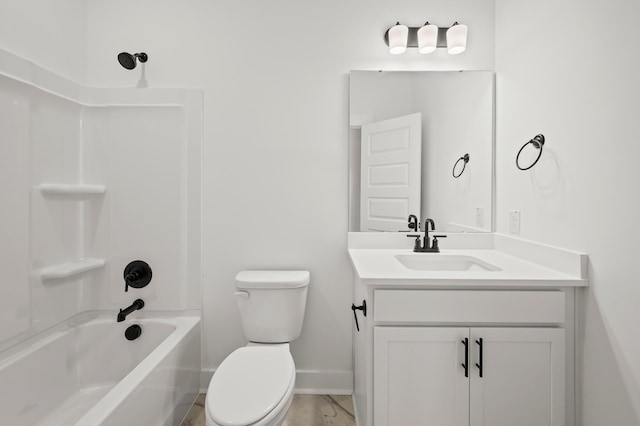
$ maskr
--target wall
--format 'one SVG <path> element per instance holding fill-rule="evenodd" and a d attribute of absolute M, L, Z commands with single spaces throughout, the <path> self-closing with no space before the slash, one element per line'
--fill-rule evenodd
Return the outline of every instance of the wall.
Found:
<path fill-rule="evenodd" d="M 0 5 L 0 48 L 36 63 L 43 68 L 79 83 L 85 82 L 87 61 L 86 24 L 86 14 L 87 8 L 85 0 L 3 0 Z"/>
<path fill-rule="evenodd" d="M 126 71 L 115 62 L 118 51 L 144 51 L 150 55 L 145 71 L 149 87 L 168 86 L 200 87 L 204 89 L 203 214 L 203 367 L 208 374 L 235 348 L 245 343 L 232 293 L 235 273 L 246 268 L 309 268 L 312 279 L 303 334 L 291 347 L 300 374 L 298 387 L 351 388 L 352 274 L 346 252 L 347 212 L 348 71 L 352 69 L 493 69 L 493 0 L 456 0 L 373 2 L 367 0 L 308 2 L 289 0 L 260 1 L 254 0 L 232 1 L 113 0 L 108 2 L 92 0 L 88 1 L 88 84 L 95 86 L 136 86 L 140 77 L 139 70 Z M 414 50 L 400 57 L 390 55 L 382 35 L 398 19 L 417 27 L 427 20 L 446 27 L 456 20 L 469 24 L 469 49 L 463 55 L 451 56 L 441 50 L 425 58 Z M 313 381 L 316 376 L 327 377 L 331 382 Z"/>
<path fill-rule="evenodd" d="M 634 186 L 638 179 L 636 162 L 640 155 L 638 109 L 640 89 L 637 78 L 640 57 L 630 45 L 638 39 L 635 28 L 640 16 L 640 3 L 634 0 L 542 1 L 517 2 L 496 0 L 497 142 L 497 231 L 508 234 L 508 209 L 521 210 L 521 237 L 586 252 L 590 262 L 590 286 L 583 301 L 584 333 L 583 354 L 583 425 L 640 425 L 640 340 L 635 337 L 640 319 L 640 288 L 634 266 L 638 253 L 637 211 L 640 207 L 640 194 Z M 514 164 L 516 154 L 521 145 L 538 133 L 546 135 L 544 153 L 538 165 L 526 172 L 518 171 Z"/>

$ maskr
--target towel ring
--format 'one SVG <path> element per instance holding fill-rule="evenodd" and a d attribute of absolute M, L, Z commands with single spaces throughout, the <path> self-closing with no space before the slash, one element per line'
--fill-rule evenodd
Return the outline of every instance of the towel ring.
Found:
<path fill-rule="evenodd" d="M 469 161 L 470 156 L 467 152 L 466 154 L 458 159 L 454 165 L 452 170 L 452 174 L 454 178 L 458 178 L 461 176 L 465 169 L 466 165 Z M 456 175 L 455 171 L 460 161 L 464 161 L 462 168 L 462 169 L 459 174 Z"/>
<path fill-rule="evenodd" d="M 543 146 L 545 142 L 545 137 L 541 134 L 537 134 L 534 138 L 530 140 L 521 147 L 516 157 L 516 166 L 521 170 L 527 170 L 533 167 L 537 163 L 541 156 L 543 151 Z M 523 150 L 528 144 L 532 144 L 536 149 L 539 149 L 539 153 L 537 157 L 533 163 L 526 167 L 521 167 L 519 163 L 519 156 Z"/>

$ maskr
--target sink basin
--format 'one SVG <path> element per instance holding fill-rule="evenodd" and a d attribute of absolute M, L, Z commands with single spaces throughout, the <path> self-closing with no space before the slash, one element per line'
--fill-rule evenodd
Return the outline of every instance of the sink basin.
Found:
<path fill-rule="evenodd" d="M 431 253 L 407 255 L 396 255 L 395 257 L 402 265 L 411 270 L 432 271 L 500 271 L 501 269 L 493 265 L 471 256 L 461 255 L 454 255 Z"/>

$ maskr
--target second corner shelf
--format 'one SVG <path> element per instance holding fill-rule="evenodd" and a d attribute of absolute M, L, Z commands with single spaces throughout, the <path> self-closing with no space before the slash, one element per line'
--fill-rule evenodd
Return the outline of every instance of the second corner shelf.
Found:
<path fill-rule="evenodd" d="M 44 195 L 49 195 L 67 198 L 82 199 L 94 196 L 98 196 L 104 194 L 106 191 L 106 185 L 86 184 L 73 184 L 51 183 L 43 183 L 34 187 Z"/>
<path fill-rule="evenodd" d="M 106 263 L 105 259 L 97 258 L 90 258 L 68 262 L 43 268 L 40 272 L 40 276 L 42 280 L 61 279 L 66 278 L 103 267 Z"/>

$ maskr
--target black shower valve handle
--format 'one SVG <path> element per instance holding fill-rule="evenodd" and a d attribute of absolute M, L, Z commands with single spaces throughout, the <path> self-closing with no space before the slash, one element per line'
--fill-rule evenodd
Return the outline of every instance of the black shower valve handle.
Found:
<path fill-rule="evenodd" d="M 128 292 L 129 287 L 138 288 L 142 288 L 149 284 L 152 278 L 152 271 L 148 263 L 141 260 L 136 260 L 129 263 L 125 268 L 123 275 L 125 283 L 125 292 Z"/>

